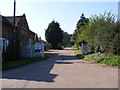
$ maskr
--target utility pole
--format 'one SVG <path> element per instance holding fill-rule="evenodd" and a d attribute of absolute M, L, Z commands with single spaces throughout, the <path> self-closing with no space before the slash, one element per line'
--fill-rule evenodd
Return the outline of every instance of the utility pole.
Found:
<path fill-rule="evenodd" d="M 16 0 L 14 0 L 14 10 L 13 23 L 13 27 L 14 31 L 13 38 L 14 38 L 13 45 L 14 46 L 13 49 L 14 47 L 13 54 L 14 54 L 13 57 L 14 61 L 16 58 L 16 27 L 15 26 L 16 22 L 15 18 L 16 8 Z"/>

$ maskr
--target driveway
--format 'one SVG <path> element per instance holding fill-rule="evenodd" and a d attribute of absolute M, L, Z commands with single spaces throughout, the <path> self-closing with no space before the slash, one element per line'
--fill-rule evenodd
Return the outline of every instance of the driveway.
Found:
<path fill-rule="evenodd" d="M 22 67 L 10 70 L 3 71 L 2 76 L 3 74 L 2 83 L 2 87 L 5 88 L 118 88 L 118 69 L 116 68 L 108 67 L 97 64 L 91 64 L 82 60 L 83 59 L 77 59 L 74 54 L 74 50 L 73 50 L 69 48 L 65 48 L 64 50 L 49 50 L 48 52 L 50 56 L 50 58 L 46 60 L 27 65 Z"/>

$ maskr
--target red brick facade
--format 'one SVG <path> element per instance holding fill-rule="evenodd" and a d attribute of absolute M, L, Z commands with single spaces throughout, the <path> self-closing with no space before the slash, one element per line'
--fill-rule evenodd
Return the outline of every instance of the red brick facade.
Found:
<path fill-rule="evenodd" d="M 18 58 L 19 56 L 19 47 L 30 44 L 33 44 L 37 42 L 38 38 L 37 37 L 36 39 L 37 35 L 29 29 L 28 22 L 27 22 L 25 14 L 21 15 L 23 16 L 16 16 L 16 32 L 14 35 L 13 25 L 13 17 L 6 17 L 2 16 L 2 37 L 0 37 L 1 38 L 6 40 L 7 42 L 6 50 L 3 52 L 3 59 L 8 60 L 12 60 L 13 56 L 14 40 L 16 40 L 16 43 L 15 43 L 17 46 L 16 50 L 18 51 L 16 54 Z M 14 36 L 16 33 L 16 37 L 14 39 Z"/>

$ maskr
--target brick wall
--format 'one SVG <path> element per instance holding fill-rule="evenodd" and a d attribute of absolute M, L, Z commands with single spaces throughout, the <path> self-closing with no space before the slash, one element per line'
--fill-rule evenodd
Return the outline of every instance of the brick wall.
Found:
<path fill-rule="evenodd" d="M 29 29 L 29 27 L 26 19 L 24 15 L 23 17 L 20 21 L 18 25 L 18 30 L 19 36 L 18 37 L 20 42 L 22 42 L 22 45 L 27 45 L 29 41 L 29 39 L 31 39 L 33 44 L 34 41 L 35 33 L 31 32 Z"/>
<path fill-rule="evenodd" d="M 35 41 L 34 37 L 35 39 L 35 33 L 31 31 L 30 31 L 26 18 L 24 14 L 19 20 L 16 27 L 16 54 L 17 58 L 19 58 L 20 48 L 21 44 L 22 46 L 27 45 L 29 44 L 29 42 L 30 40 L 32 45 L 33 43 L 34 45 Z M 8 60 L 6 61 L 14 59 L 13 58 L 13 49 L 15 48 L 13 48 L 15 44 L 14 43 L 14 32 L 12 31 L 14 31 L 12 26 L 13 25 L 9 24 L 9 21 L 7 21 L 8 23 L 4 23 L 3 21 L 2 27 L 2 31 L 1 29 L 2 33 L 2 38 L 4 38 L 8 40 L 9 40 L 9 44 L 7 48 L 6 52 L 3 53 L 3 56 L 4 60 Z M 5 20 L 5 17 L 4 18 Z"/>
<path fill-rule="evenodd" d="M 4 38 L 9 41 L 9 43 L 7 47 L 5 52 L 3 52 L 2 57 L 3 57 L 3 61 L 6 61 L 14 59 L 13 58 L 13 33 L 12 26 L 8 24 L 4 23 L 2 23 L 2 38 Z"/>

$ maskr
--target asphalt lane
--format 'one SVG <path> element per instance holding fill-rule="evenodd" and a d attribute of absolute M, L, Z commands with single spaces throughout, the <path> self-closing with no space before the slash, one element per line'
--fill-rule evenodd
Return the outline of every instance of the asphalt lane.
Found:
<path fill-rule="evenodd" d="M 2 81 L 2 88 L 118 88 L 118 69 L 116 68 L 109 67 L 96 64 L 92 64 L 84 61 L 81 59 L 77 59 L 74 54 L 74 50 L 73 50 L 70 48 L 66 48 L 63 50 L 49 50 L 48 52 L 50 56 L 50 58 L 44 61 L 42 61 L 27 65 L 19 68 L 8 70 L 2 72 L 3 78 L 1 79 Z"/>

